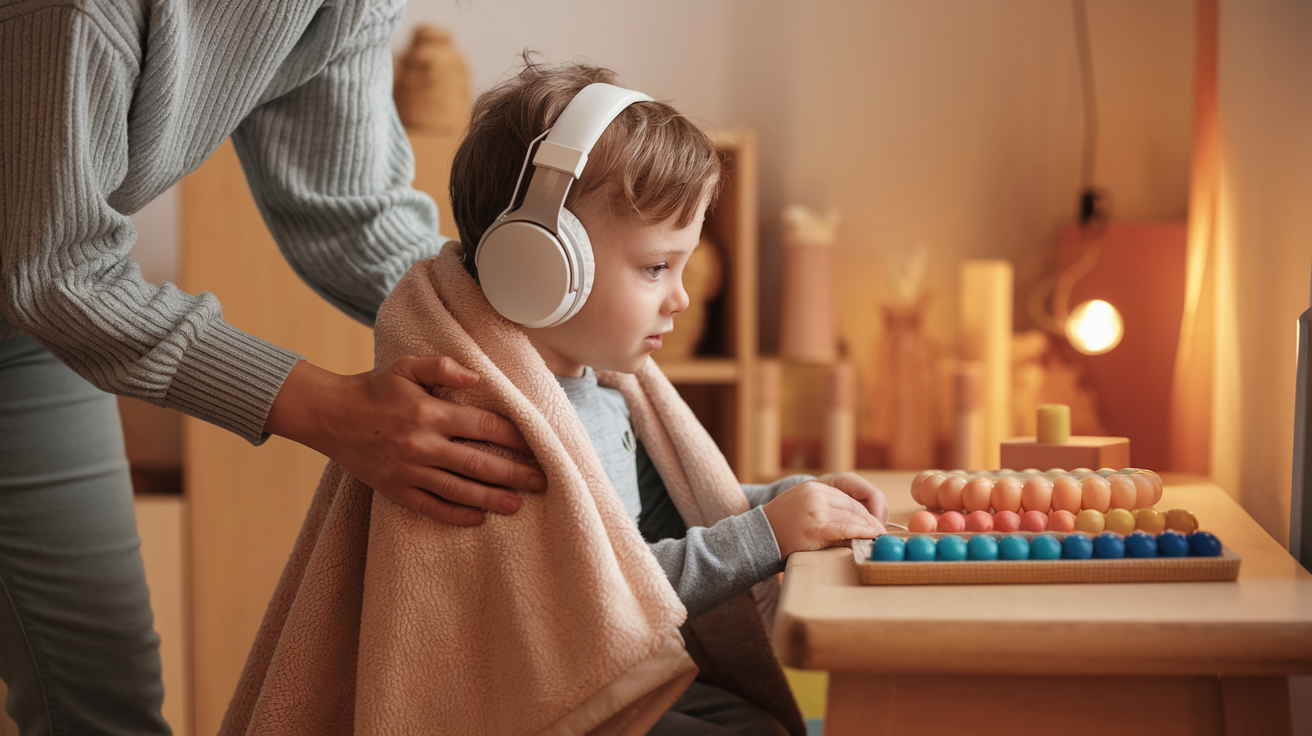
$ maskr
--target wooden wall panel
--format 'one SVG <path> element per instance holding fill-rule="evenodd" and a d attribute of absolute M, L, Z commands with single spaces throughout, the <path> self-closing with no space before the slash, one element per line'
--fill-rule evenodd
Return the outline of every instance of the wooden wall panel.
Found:
<path fill-rule="evenodd" d="M 190 535 L 192 544 L 195 732 L 214 733 L 218 728 L 267 605 L 292 546 L 326 461 L 323 455 L 278 437 L 257 448 L 233 434 L 189 417 L 183 423 L 184 488 L 191 506 Z M 339 373 L 362 372 L 372 366 L 372 332 L 334 309 L 305 285 L 285 262 L 258 213 L 230 142 L 226 144 L 182 183 L 183 232 L 180 285 L 189 292 L 212 291 L 220 298 L 227 321 L 247 332 L 305 355 L 311 362 Z"/>
<path fill-rule="evenodd" d="M 136 517 L 146 579 L 149 587 L 155 628 L 160 638 L 160 652 L 164 690 L 163 716 L 172 728 L 174 736 L 189 736 L 193 733 L 192 726 L 191 652 L 188 583 L 189 575 L 185 536 L 186 522 L 186 503 L 182 496 L 175 494 L 149 494 L 135 496 Z"/>

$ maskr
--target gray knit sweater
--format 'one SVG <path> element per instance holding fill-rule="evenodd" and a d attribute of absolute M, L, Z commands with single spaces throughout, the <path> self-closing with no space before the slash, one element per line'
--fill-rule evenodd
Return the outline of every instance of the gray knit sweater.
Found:
<path fill-rule="evenodd" d="M 430 198 L 412 189 L 413 157 L 392 101 L 390 41 L 403 13 L 404 0 L 186 2 L 182 0 L 60 1 L 0 1 L 0 338 L 26 333 L 98 387 L 209 420 L 258 443 L 271 402 L 299 356 L 228 326 L 213 294 L 189 295 L 171 284 L 149 285 L 129 255 L 136 238 L 129 216 L 195 168 L 231 135 L 260 212 L 295 271 L 317 292 L 353 318 L 370 325 L 382 300 L 414 261 L 438 252 L 437 212 Z"/>

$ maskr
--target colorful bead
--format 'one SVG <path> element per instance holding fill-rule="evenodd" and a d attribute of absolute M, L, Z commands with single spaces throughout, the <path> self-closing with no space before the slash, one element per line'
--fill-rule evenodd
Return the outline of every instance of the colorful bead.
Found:
<path fill-rule="evenodd" d="M 1093 556 L 1100 559 L 1119 559 L 1125 556 L 1125 542 L 1122 535 L 1112 532 L 1103 532 L 1095 537 L 1093 541 Z"/>
<path fill-rule="evenodd" d="M 967 559 L 977 561 L 996 561 L 999 555 L 998 544 L 995 538 L 986 534 L 982 534 L 972 537 L 967 544 Z"/>
<path fill-rule="evenodd" d="M 1158 555 L 1157 537 L 1142 530 L 1136 530 L 1125 537 L 1125 553 L 1127 557 L 1136 558 L 1154 558 Z"/>
<path fill-rule="evenodd" d="M 1044 534 L 1035 537 L 1030 544 L 1030 558 L 1037 560 L 1056 560 L 1061 557 L 1062 547 L 1062 543 L 1055 536 L 1048 534 Z"/>
<path fill-rule="evenodd" d="M 1025 538 L 1018 536 L 1007 536 L 998 544 L 998 558 L 1004 560 L 1027 560 L 1030 556 L 1030 544 Z"/>
<path fill-rule="evenodd" d="M 1198 531 L 1187 536 L 1191 555 L 1202 557 L 1215 557 L 1222 555 L 1222 546 L 1218 538 L 1210 532 Z"/>
<path fill-rule="evenodd" d="M 905 556 L 905 543 L 903 539 L 886 533 L 875 539 L 872 551 L 871 559 L 876 561 L 889 562 L 902 561 Z"/>
<path fill-rule="evenodd" d="M 967 554 L 967 543 L 960 537 L 953 535 L 950 535 L 940 538 L 937 544 L 936 558 L 938 561 L 957 562 L 966 560 Z"/>
<path fill-rule="evenodd" d="M 1163 557 L 1186 557 L 1189 553 L 1189 544 L 1185 536 L 1176 531 L 1168 529 L 1157 536 L 1158 556 Z"/>
<path fill-rule="evenodd" d="M 934 539 L 928 536 L 919 535 L 912 537 L 906 541 L 905 558 L 908 561 L 921 562 L 931 562 L 935 560 L 936 556 L 936 545 Z"/>
<path fill-rule="evenodd" d="M 1093 543 L 1091 537 L 1082 533 L 1074 533 L 1067 536 L 1062 542 L 1062 559 L 1084 560 L 1090 559 L 1093 553 Z"/>

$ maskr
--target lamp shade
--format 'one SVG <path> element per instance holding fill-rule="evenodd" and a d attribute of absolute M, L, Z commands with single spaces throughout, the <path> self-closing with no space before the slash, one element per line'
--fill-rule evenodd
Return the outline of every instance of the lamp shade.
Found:
<path fill-rule="evenodd" d="M 1105 300 L 1096 299 L 1082 303 L 1072 310 L 1065 324 L 1065 332 L 1072 346 L 1082 353 L 1089 355 L 1099 355 L 1110 351 L 1119 344 L 1124 334 L 1124 325 L 1121 316 L 1114 306 Z"/>

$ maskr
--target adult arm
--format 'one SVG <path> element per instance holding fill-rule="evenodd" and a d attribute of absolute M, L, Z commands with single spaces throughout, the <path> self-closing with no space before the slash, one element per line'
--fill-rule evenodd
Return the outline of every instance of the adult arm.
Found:
<path fill-rule="evenodd" d="M 103 390 L 173 408 L 235 432 L 255 444 L 264 441 L 266 424 L 304 442 L 306 421 L 280 421 L 290 417 L 322 423 L 350 416 L 353 407 L 379 411 L 348 399 L 389 395 L 383 388 L 408 379 L 384 368 L 361 376 L 328 378 L 298 355 L 240 331 L 224 322 L 218 301 L 212 294 L 190 295 L 171 284 L 147 284 L 130 254 L 136 236 L 128 217 L 108 201 L 128 174 L 127 125 L 138 63 L 119 37 L 110 38 L 74 6 L 57 6 L 0 16 L 0 291 L 0 311 L 8 324 L 36 339 L 69 366 Z M 527 468 L 485 454 L 475 462 L 448 438 L 490 439 L 518 448 L 523 442 L 504 419 L 444 403 L 451 411 L 434 410 L 431 402 L 416 402 L 429 423 L 421 438 L 409 427 L 378 426 L 394 447 L 413 449 L 424 465 L 457 469 L 427 486 L 379 489 L 412 508 L 459 523 L 475 522 L 480 512 L 436 503 L 427 492 L 452 494 L 458 502 L 505 510 L 519 503 L 511 494 L 468 479 L 529 490 L 541 479 Z M 387 453 L 373 452 L 342 463 L 362 480 L 392 461 Z M 270 416 L 276 397 L 286 410 Z M 332 390 L 347 384 L 357 387 L 355 393 Z"/>
<path fill-rule="evenodd" d="M 158 286 L 146 282 L 130 253 L 137 237 L 128 216 L 107 200 L 128 175 L 128 121 L 138 63 L 120 37 L 112 37 L 74 6 L 58 4 L 0 20 L 0 239 L 1 309 L 6 322 L 36 340 L 100 389 L 173 408 L 228 429 L 253 442 L 262 442 L 264 418 L 284 379 L 301 357 L 227 325 L 214 294 L 189 295 L 168 282 Z"/>
<path fill-rule="evenodd" d="M 330 48 L 298 56 L 283 79 L 275 79 L 264 99 L 239 125 L 232 138 L 260 213 L 295 272 L 320 295 L 356 320 L 371 326 L 383 299 L 415 261 L 437 254 L 445 239 L 438 234 L 438 214 L 432 199 L 413 188 L 414 158 L 392 98 L 390 41 L 405 5 L 393 1 L 366 7 L 359 18 L 322 17 L 314 21 L 346 29 Z M 528 453 L 520 435 L 508 421 L 489 413 L 440 401 L 428 395 L 426 386 L 465 386 L 478 378 L 453 362 L 408 358 L 368 374 L 340 376 L 308 366 L 293 371 L 270 413 L 266 428 L 323 451 L 372 487 L 415 510 L 456 523 L 475 523 L 483 517 L 474 507 L 510 513 L 520 506 L 518 496 L 469 479 L 526 490 L 541 490 L 546 483 L 538 472 L 485 452 L 451 442 L 456 437 L 487 440 Z M 329 59 L 303 80 L 295 77 L 302 66 L 314 66 L 318 53 Z M 344 8 L 330 6 L 321 13 L 342 13 Z"/>
<path fill-rule="evenodd" d="M 273 237 L 296 273 L 314 290 L 352 318 L 372 327 L 379 305 L 414 262 L 437 254 L 446 239 L 438 233 L 438 213 L 432 198 L 412 187 L 415 170 L 413 153 L 393 102 L 390 40 L 403 13 L 404 2 L 389 2 L 323 7 L 313 24 L 340 29 L 334 34 L 320 33 L 315 36 L 323 48 L 300 49 L 292 54 L 259 103 L 239 124 L 231 136 L 255 201 Z M 361 12 L 360 17 L 335 17 L 350 10 Z"/>

